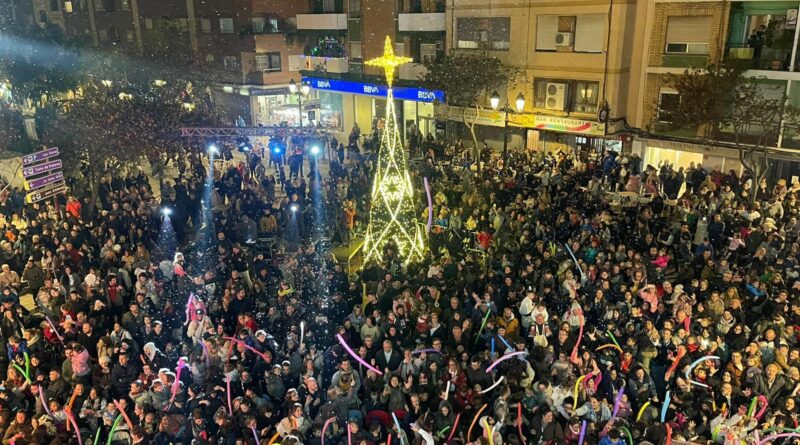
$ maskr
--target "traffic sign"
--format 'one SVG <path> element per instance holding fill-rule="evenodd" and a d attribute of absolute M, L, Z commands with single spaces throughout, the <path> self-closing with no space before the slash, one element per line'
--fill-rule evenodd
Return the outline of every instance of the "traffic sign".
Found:
<path fill-rule="evenodd" d="M 59 155 L 59 151 L 58 147 L 53 147 L 41 151 L 24 156 L 22 159 L 23 166 L 27 166 L 36 162 L 48 159 Z"/>
<path fill-rule="evenodd" d="M 52 174 L 42 177 L 35 179 L 25 181 L 25 190 L 35 190 L 64 180 L 64 176 L 62 171 L 59 171 Z"/>
<path fill-rule="evenodd" d="M 62 168 L 62 160 L 56 160 L 23 168 L 23 176 L 26 178 Z"/>
<path fill-rule="evenodd" d="M 54 186 L 54 187 L 37 190 L 27 194 L 26 197 L 26 201 L 29 203 L 33 203 L 38 202 L 62 193 L 66 191 L 66 184 L 62 182 Z"/>

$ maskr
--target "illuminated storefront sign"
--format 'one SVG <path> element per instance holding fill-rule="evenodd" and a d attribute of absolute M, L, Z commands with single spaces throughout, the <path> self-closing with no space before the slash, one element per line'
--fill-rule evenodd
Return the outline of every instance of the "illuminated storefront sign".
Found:
<path fill-rule="evenodd" d="M 332 79 L 325 79 L 304 77 L 303 81 L 308 83 L 313 89 L 343 93 L 359 94 L 380 97 L 386 97 L 388 87 L 384 85 L 370 84 L 358 82 Z M 437 90 L 428 90 L 420 88 L 402 87 L 395 86 L 393 90 L 394 99 L 422 102 L 444 102 L 444 92 Z"/>

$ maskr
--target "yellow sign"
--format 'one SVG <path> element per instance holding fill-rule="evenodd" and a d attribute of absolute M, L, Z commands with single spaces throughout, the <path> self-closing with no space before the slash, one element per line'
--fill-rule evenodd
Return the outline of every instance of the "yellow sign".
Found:
<path fill-rule="evenodd" d="M 567 133 L 585 134 L 595 136 L 601 136 L 605 135 L 605 125 L 597 122 L 563 117 L 543 115 L 536 114 L 533 129 L 540 130 L 553 131 Z"/>
<path fill-rule="evenodd" d="M 594 136 L 605 136 L 605 125 L 597 122 L 571 118 L 536 114 L 509 114 L 509 125 L 545 131 L 552 131 L 565 133 L 582 134 Z M 504 113 L 499 111 L 449 106 L 444 104 L 435 106 L 435 113 L 437 118 L 444 118 L 450 120 L 471 122 L 475 120 L 478 125 L 482 125 L 500 127 L 504 127 Z M 476 119 L 476 110 L 478 114 Z"/>

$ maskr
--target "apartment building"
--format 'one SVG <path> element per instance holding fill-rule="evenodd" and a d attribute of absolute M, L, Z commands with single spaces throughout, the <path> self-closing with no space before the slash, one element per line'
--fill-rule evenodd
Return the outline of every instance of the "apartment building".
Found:
<path fill-rule="evenodd" d="M 666 117 L 680 99 L 668 82 L 667 73 L 680 74 L 690 67 L 704 68 L 708 63 L 717 63 L 726 59 L 735 59 L 747 66 L 746 76 L 760 78 L 761 93 L 776 98 L 788 96 L 790 105 L 800 106 L 800 64 L 798 58 L 798 44 L 800 29 L 797 25 L 798 2 L 774 1 L 692 1 L 648 0 L 646 17 L 645 52 L 640 69 L 639 98 L 631 124 L 651 132 L 655 136 L 638 140 L 634 146 L 646 162 L 653 165 L 665 160 L 685 168 L 691 163 L 700 164 L 708 168 L 742 171 L 737 150 L 718 146 L 675 141 L 671 136 L 690 138 L 696 135 L 670 129 Z M 775 148 L 773 174 L 783 178 L 800 174 L 800 167 L 794 149 L 800 148 L 800 136 L 795 132 L 786 132 L 770 142 Z M 761 130 L 752 125 L 751 134 L 756 136 Z"/>
<path fill-rule="evenodd" d="M 638 21 L 642 12 L 635 0 L 571 0 L 559 1 L 509 0 L 449 0 L 446 14 L 447 48 L 462 52 L 485 52 L 525 71 L 527 78 L 517 84 L 498 89 L 502 102 L 508 101 L 513 107 L 517 95 L 522 94 L 525 99 L 524 112 L 509 117 L 511 128 L 510 148 L 524 147 L 553 150 L 568 146 L 597 151 L 607 146 L 618 149 L 631 138 L 622 132 L 624 119 L 628 119 L 636 100 L 629 93 L 638 80 L 632 70 L 637 67 L 641 52 L 641 41 L 634 36 L 641 31 Z M 479 118 L 488 127 L 504 127 L 504 114 L 488 110 Z M 442 106 L 437 114 L 452 121 L 460 120 L 461 110 Z M 482 135 L 493 145 L 501 144 L 502 132 L 483 129 Z"/>
<path fill-rule="evenodd" d="M 300 78 L 298 70 L 290 71 L 289 55 L 302 54 L 302 46 L 293 43 L 294 17 L 307 10 L 308 5 L 303 1 L 259 0 L 178 0 L 174 1 L 152 0 L 23 0 L 32 6 L 34 20 L 40 24 L 47 22 L 59 25 L 71 36 L 82 38 L 100 48 L 112 48 L 124 54 L 134 54 L 157 63 L 167 61 L 206 74 L 214 83 L 214 96 L 218 111 L 231 123 L 240 117 L 251 125 L 269 125 L 288 121 L 289 125 L 299 123 L 300 111 L 288 89 L 290 80 Z"/>
<path fill-rule="evenodd" d="M 445 0 L 313 0 L 310 13 L 296 15 L 297 34 L 306 35 L 310 42 L 323 41 L 326 54 L 322 54 L 317 46 L 306 44 L 304 54 L 294 59 L 302 72 L 303 79 L 317 95 L 317 102 L 308 105 L 318 108 L 310 112 L 319 113 L 321 123 L 347 134 L 356 122 L 364 133 L 368 133 L 384 117 L 386 92 L 385 80 L 380 70 L 365 66 L 363 62 L 383 54 L 385 36 L 390 36 L 395 45 L 395 54 L 413 58 L 414 62 L 400 67 L 394 90 L 397 113 L 405 134 L 417 127 L 424 135 L 435 132 L 433 102 L 444 99 L 442 92 L 426 90 L 420 87 L 419 77 L 424 73 L 423 61 L 443 53 L 445 44 Z"/>

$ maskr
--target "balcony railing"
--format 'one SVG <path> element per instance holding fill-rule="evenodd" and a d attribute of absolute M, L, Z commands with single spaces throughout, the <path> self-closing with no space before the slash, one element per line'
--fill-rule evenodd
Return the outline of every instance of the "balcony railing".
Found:
<path fill-rule="evenodd" d="M 318 56 L 296 55 L 289 55 L 289 71 L 312 71 L 334 73 L 345 73 L 349 71 L 348 59 L 344 57 L 328 57 Z"/>
<path fill-rule="evenodd" d="M 708 60 L 708 56 L 704 54 L 662 54 L 662 67 L 681 68 L 704 68 L 707 64 Z"/>
<path fill-rule="evenodd" d="M 765 46 L 755 47 L 744 44 L 729 44 L 727 50 L 726 55 L 729 59 L 733 59 L 742 61 L 744 65 L 751 69 L 758 70 L 783 71 L 797 71 L 800 66 L 797 61 L 793 70 L 790 67 L 792 49 L 783 47 L 775 48 Z"/>

